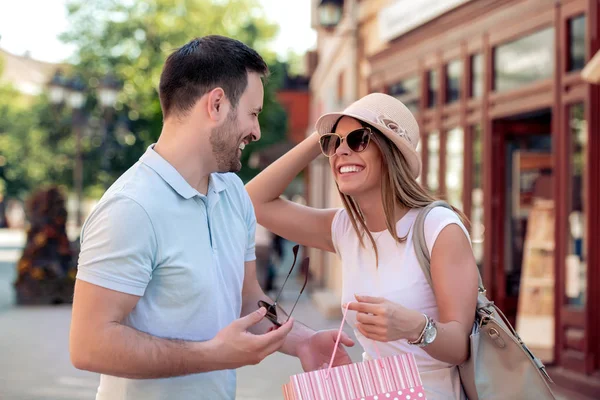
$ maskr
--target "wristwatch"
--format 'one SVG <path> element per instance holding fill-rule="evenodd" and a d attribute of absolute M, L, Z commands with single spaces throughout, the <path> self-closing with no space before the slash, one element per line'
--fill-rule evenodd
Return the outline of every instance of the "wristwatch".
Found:
<path fill-rule="evenodd" d="M 436 339 L 437 333 L 437 328 L 434 320 L 425 314 L 423 314 L 426 319 L 426 323 L 418 339 L 414 342 L 408 341 L 409 344 L 418 346 L 422 348 L 432 343 Z"/>

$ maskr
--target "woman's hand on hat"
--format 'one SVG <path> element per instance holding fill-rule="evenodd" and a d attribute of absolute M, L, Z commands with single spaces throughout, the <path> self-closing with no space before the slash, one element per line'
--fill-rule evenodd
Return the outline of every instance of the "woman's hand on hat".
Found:
<path fill-rule="evenodd" d="M 404 339 L 411 341 L 417 340 L 421 333 L 425 325 L 426 321 L 422 313 L 407 308 L 380 297 L 375 297 L 359 295 L 355 295 L 357 302 L 351 302 L 348 307 L 349 310 L 357 311 L 357 329 L 366 337 L 373 340 L 385 342 L 394 341 Z"/>

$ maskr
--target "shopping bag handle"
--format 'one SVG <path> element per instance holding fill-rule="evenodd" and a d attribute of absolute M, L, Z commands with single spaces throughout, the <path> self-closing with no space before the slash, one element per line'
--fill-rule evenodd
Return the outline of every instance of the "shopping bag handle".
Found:
<path fill-rule="evenodd" d="M 329 377 L 331 368 L 332 368 L 335 357 L 341 337 L 342 332 L 345 321 L 350 303 L 355 301 L 350 301 L 345 305 L 344 309 L 343 316 L 340 326 L 331 358 L 325 377 L 327 380 Z M 375 341 L 373 343 L 378 359 L 382 359 L 380 353 Z M 383 363 L 380 362 L 380 365 L 383 369 L 384 367 Z"/>

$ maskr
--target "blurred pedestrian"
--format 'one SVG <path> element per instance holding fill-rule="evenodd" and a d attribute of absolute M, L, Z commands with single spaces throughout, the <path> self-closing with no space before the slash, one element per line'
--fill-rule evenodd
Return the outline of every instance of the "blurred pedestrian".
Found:
<path fill-rule="evenodd" d="M 64 196 L 56 186 L 36 191 L 29 199 L 26 206 L 26 214 L 28 223 L 26 243 L 22 255 L 17 264 L 17 278 L 15 284 L 17 304 L 49 304 L 72 303 L 72 298 L 76 272 L 76 265 L 74 252 L 66 232 L 67 213 Z"/>
<path fill-rule="evenodd" d="M 25 226 L 25 221 L 26 219 L 24 207 L 21 201 L 16 199 L 8 199 L 6 207 L 6 215 L 8 222 L 8 226 L 13 229 L 23 229 Z"/>
<path fill-rule="evenodd" d="M 4 197 L 2 193 L 0 193 L 0 228 L 7 228 L 9 227 L 6 212 L 6 202 Z"/>
<path fill-rule="evenodd" d="M 274 235 L 260 224 L 256 224 L 255 242 L 256 256 L 256 264 L 257 278 L 260 285 L 263 290 L 267 294 L 273 290 L 273 271 L 274 267 L 272 262 L 273 252 L 272 244 Z"/>
<path fill-rule="evenodd" d="M 337 331 L 315 332 L 292 320 L 269 332 L 274 323 L 264 317 L 267 310 L 258 306 L 258 301 L 272 302 L 261 290 L 256 277 L 255 254 L 255 219 L 253 207 L 241 181 L 233 172 L 239 171 L 241 154 L 247 144 L 260 138 L 258 117 L 263 105 L 263 86 L 261 78 L 268 73 L 267 65 L 257 53 L 239 41 L 219 36 L 206 36 L 192 41 L 173 52 L 166 61 L 160 79 L 159 94 L 163 115 L 163 128 L 158 142 L 148 148 L 145 154 L 109 188 L 84 224 L 81 236 L 81 253 L 74 300 L 70 341 L 71 359 L 77 368 L 102 373 L 97 400 L 152 399 L 231 399 L 235 397 L 235 368 L 260 362 L 266 356 L 278 350 L 298 357 L 306 370 L 316 369 L 330 359 Z M 348 355 L 343 351 L 336 363 L 350 362 Z M 342 343 L 353 344 L 347 335 Z"/>
<path fill-rule="evenodd" d="M 258 222 L 273 232 L 295 242 L 338 254 L 342 262 L 342 303 L 350 303 L 348 319 L 365 351 L 364 359 L 377 357 L 376 345 L 383 357 L 404 353 L 414 353 L 428 398 L 465 399 L 457 367 L 467 359 L 469 354 L 469 337 L 474 321 L 478 281 L 477 269 L 462 214 L 442 207 L 434 208 L 427 216 L 424 228 L 427 246 L 431 256 L 432 289 L 424 275 L 414 251 L 410 233 L 419 210 L 435 201 L 416 180 L 422 167 L 418 151 L 419 127 L 413 115 L 405 105 L 391 96 L 375 93 L 356 101 L 343 112 L 323 115 L 316 123 L 316 132 L 272 164 L 246 185 L 255 208 Z M 321 152 L 327 157 L 344 205 L 342 209 L 317 209 L 296 204 L 280 198 L 281 194 L 299 172 L 305 169 Z"/>

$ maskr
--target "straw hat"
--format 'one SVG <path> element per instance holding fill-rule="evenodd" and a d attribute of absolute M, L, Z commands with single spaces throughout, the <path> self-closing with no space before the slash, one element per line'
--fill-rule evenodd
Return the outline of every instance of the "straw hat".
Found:
<path fill-rule="evenodd" d="M 351 117 L 373 126 L 393 142 L 403 155 L 407 162 L 412 176 L 416 179 L 421 173 L 421 161 L 420 156 L 416 149 L 420 138 L 418 123 L 411 112 L 402 102 L 391 96 L 380 93 L 372 93 L 354 102 L 342 112 L 323 114 L 316 123 L 316 130 L 321 135 L 331 132 L 335 123 L 343 116 Z"/>

